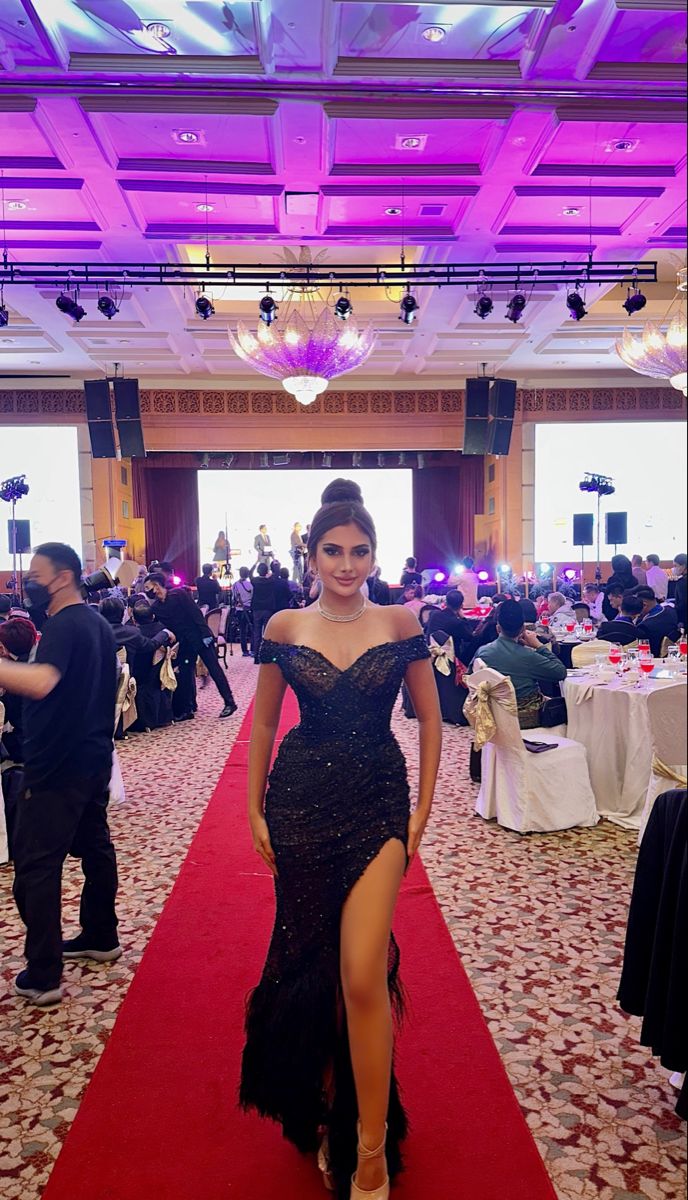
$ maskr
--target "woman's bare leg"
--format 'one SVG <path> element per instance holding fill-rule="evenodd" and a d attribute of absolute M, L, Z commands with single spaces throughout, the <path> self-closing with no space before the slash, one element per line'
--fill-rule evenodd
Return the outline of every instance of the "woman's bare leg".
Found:
<path fill-rule="evenodd" d="M 390 839 L 351 890 L 343 908 L 341 924 L 341 980 L 346 1009 L 350 1049 L 361 1123 L 363 1145 L 371 1149 L 380 1145 L 384 1139 L 390 1092 L 393 1044 L 393 1024 L 387 976 L 389 943 L 394 908 L 406 865 L 405 849 L 399 839 Z M 356 1181 L 363 1190 L 374 1190 L 384 1182 L 386 1172 L 384 1157 L 360 1163 Z"/>

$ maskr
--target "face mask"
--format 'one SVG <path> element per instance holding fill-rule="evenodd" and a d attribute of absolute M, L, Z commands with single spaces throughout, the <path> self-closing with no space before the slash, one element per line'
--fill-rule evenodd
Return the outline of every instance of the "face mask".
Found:
<path fill-rule="evenodd" d="M 157 600 L 157 596 L 154 590 L 145 590 L 144 594 L 145 594 L 149 601 L 153 602 Z"/>
<path fill-rule="evenodd" d="M 47 586 L 34 580 L 28 580 L 23 587 L 28 601 L 31 608 L 47 608 L 52 598 L 51 594 Z"/>

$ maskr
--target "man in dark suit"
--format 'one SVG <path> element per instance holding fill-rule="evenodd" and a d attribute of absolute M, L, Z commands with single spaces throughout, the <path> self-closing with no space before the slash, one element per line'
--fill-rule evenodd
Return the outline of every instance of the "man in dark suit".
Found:
<path fill-rule="evenodd" d="M 158 573 L 151 573 L 145 579 L 144 590 L 162 624 L 173 632 L 179 643 L 177 662 L 178 685 L 174 695 L 174 712 L 176 721 L 192 719 L 195 711 L 195 670 L 197 656 L 203 661 L 224 702 L 224 707 L 220 714 L 221 719 L 232 715 L 238 710 L 228 681 L 219 663 L 213 637 L 200 610 L 188 592 L 182 588 L 167 589 L 164 576 Z"/>
<path fill-rule="evenodd" d="M 265 562 L 261 562 L 257 566 L 252 576 L 253 588 L 253 601 L 252 605 L 253 617 L 253 649 L 255 663 L 259 662 L 259 653 L 265 627 L 276 610 L 275 581 L 274 577 L 269 571 Z"/>
<path fill-rule="evenodd" d="M 391 597 L 389 584 L 381 579 L 381 568 L 377 564 L 367 582 L 369 598 L 371 602 L 379 606 L 389 606 L 391 602 Z"/>
<path fill-rule="evenodd" d="M 269 564 L 275 556 L 266 525 L 260 525 L 259 531 L 254 540 L 254 547 L 258 555 L 257 564 Z"/>
<path fill-rule="evenodd" d="M 452 590 L 447 593 L 445 600 L 446 607 L 442 609 L 435 608 L 429 616 L 426 628 L 428 635 L 432 635 L 436 630 L 442 630 L 452 637 L 456 656 L 467 665 L 467 661 L 462 652 L 468 648 L 472 638 L 472 629 L 468 622 L 462 615 L 462 609 L 464 601 L 463 594 L 457 590 Z"/>
<path fill-rule="evenodd" d="M 636 631 L 638 638 L 649 638 L 651 651 L 654 657 L 660 657 L 663 638 L 668 638 L 672 642 L 678 640 L 679 630 L 679 623 L 675 608 L 668 606 L 663 607 L 658 603 L 655 593 L 651 588 L 640 586 L 635 590 L 635 594 L 642 602 L 642 612 L 636 626 Z"/>
<path fill-rule="evenodd" d="M 623 646 L 628 645 L 636 641 L 639 635 L 636 623 L 641 616 L 643 609 L 643 602 L 632 592 L 625 592 L 622 597 L 620 610 L 614 620 L 602 622 L 597 631 L 596 638 L 602 640 Z"/>
<path fill-rule="evenodd" d="M 688 614 L 687 610 L 688 596 L 688 556 L 684 553 L 680 553 L 673 558 L 676 572 L 675 605 L 675 610 L 678 623 L 683 626 L 685 631 L 688 624 Z"/>

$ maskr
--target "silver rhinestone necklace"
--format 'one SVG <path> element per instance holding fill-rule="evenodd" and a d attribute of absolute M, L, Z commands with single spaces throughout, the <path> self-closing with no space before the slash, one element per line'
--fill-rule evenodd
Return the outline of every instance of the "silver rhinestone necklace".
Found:
<path fill-rule="evenodd" d="M 367 602 L 364 598 L 362 605 L 353 615 L 340 615 L 329 612 L 322 607 L 319 600 L 316 603 L 316 607 L 319 614 L 326 620 L 338 623 L 349 623 L 358 620 L 362 615 L 368 606 Z"/>

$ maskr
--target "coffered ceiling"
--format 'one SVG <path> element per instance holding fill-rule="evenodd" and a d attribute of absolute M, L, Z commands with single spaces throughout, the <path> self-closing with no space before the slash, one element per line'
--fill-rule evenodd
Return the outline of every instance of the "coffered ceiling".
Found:
<path fill-rule="evenodd" d="M 481 363 L 526 385 L 549 380 L 618 383 L 630 378 L 612 350 L 622 325 L 664 315 L 674 293 L 675 270 L 685 262 L 685 96 L 686 18 L 683 0 L 537 0 L 533 3 L 370 3 L 354 0 L 2 0 L 0 7 L 0 165 L 4 178 L 4 229 L 10 260 L 28 262 L 166 263 L 203 261 L 207 234 L 213 261 L 275 264 L 302 245 L 331 265 L 397 261 L 403 239 L 409 261 L 509 263 L 584 259 L 591 245 L 596 261 L 658 259 L 661 274 L 641 318 L 625 316 L 620 288 L 589 288 L 584 322 L 568 319 L 564 288 L 536 284 L 520 324 L 505 320 L 508 287 L 493 290 L 494 312 L 484 323 L 474 313 L 475 289 L 419 289 L 420 320 L 409 328 L 398 320 L 397 295 L 375 288 L 352 295 L 357 318 L 371 319 L 380 332 L 378 349 L 363 370 L 341 381 L 345 387 L 392 381 L 395 387 L 457 383 Z M 216 316 L 204 322 L 194 312 L 194 292 L 171 288 L 126 289 L 119 314 L 110 322 L 96 310 L 97 293 L 81 291 L 86 317 L 77 325 L 55 308 L 56 287 L 5 289 L 10 324 L 0 334 L 0 386 L 15 387 L 17 374 L 80 379 L 118 363 L 147 383 L 257 385 L 230 348 L 225 329 L 239 319 L 256 320 L 258 290 L 228 287 L 215 295 Z"/>

